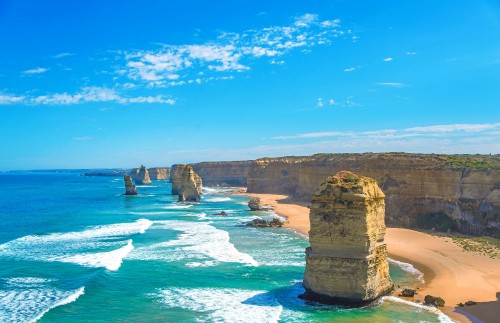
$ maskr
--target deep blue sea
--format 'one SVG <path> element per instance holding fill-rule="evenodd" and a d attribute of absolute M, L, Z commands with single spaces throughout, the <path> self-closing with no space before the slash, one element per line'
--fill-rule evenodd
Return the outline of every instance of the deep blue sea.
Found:
<path fill-rule="evenodd" d="M 0 174 L 0 322 L 285 322 L 439 322 L 447 319 L 418 305 L 412 306 L 393 297 L 385 297 L 376 307 L 349 309 L 308 304 L 296 297 L 304 291 L 301 285 L 305 264 L 304 250 L 308 244 L 307 239 L 288 229 L 280 228 L 259 229 L 240 225 L 256 217 L 271 218 L 273 212 L 249 212 L 247 205 L 248 198 L 228 195 L 227 189 L 206 187 L 200 204 L 179 204 L 171 194 L 171 184 L 165 181 L 154 181 L 150 186 L 138 186 L 139 195 L 134 197 L 123 196 L 124 186 L 122 177 L 85 177 L 78 174 L 23 173 L 19 174 Z M 417 284 L 420 275 L 410 266 L 402 266 L 392 262 L 391 275 L 396 284 L 408 285 Z M 228 217 L 214 216 L 221 211 L 228 212 Z"/>

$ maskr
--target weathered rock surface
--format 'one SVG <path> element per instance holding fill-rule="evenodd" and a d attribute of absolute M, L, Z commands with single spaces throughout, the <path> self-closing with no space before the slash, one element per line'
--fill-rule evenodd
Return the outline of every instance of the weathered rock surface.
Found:
<path fill-rule="evenodd" d="M 151 167 L 153 168 L 148 168 L 148 172 L 151 179 L 154 180 L 169 180 L 170 178 L 170 169 L 165 167 Z"/>
<path fill-rule="evenodd" d="M 202 181 L 200 177 L 193 171 L 192 166 L 183 164 L 184 165 L 176 165 L 175 169 L 172 174 L 172 194 L 177 194 L 179 197 L 178 201 L 199 202 L 201 197 L 202 191 Z"/>
<path fill-rule="evenodd" d="M 136 175 L 134 181 L 135 179 L 136 184 L 141 185 L 147 185 L 151 184 L 151 180 L 149 176 L 149 172 L 143 164 L 140 168 Z"/>
<path fill-rule="evenodd" d="M 256 227 L 260 228 L 271 227 L 282 227 L 284 224 L 284 222 L 277 218 L 274 218 L 270 221 L 269 221 L 262 219 L 255 219 L 246 224 L 248 226 Z"/>
<path fill-rule="evenodd" d="M 251 197 L 248 203 L 248 207 L 249 207 L 251 211 L 255 211 L 262 210 L 262 206 L 261 201 L 259 197 Z"/>
<path fill-rule="evenodd" d="M 125 195 L 137 195 L 137 193 L 136 186 L 132 183 L 132 179 L 130 176 L 126 175 L 124 175 L 124 179 L 125 187 L 126 190 Z"/>
<path fill-rule="evenodd" d="M 431 295 L 426 295 L 424 299 L 425 304 L 430 305 L 436 306 L 437 307 L 441 307 L 445 305 L 445 301 L 440 297 L 436 297 Z"/>
<path fill-rule="evenodd" d="M 439 228 L 441 222 L 441 231 L 454 230 L 470 234 L 487 234 L 500 237 L 500 155 L 440 155 L 393 153 L 366 153 L 364 154 L 321 154 L 304 157 L 263 158 L 253 161 L 248 180 L 248 193 L 285 194 L 298 203 L 308 203 L 315 190 L 327 176 L 342 170 L 349 170 L 361 175 L 376 179 L 386 196 L 386 224 L 409 228 L 427 226 Z"/>
<path fill-rule="evenodd" d="M 378 186 L 375 180 L 344 171 L 328 178 L 322 183 L 313 196 L 310 211 L 310 229 L 309 236 L 310 246 L 306 250 L 306 269 L 304 277 L 305 298 L 328 303 L 338 303 L 348 305 L 360 305 L 368 303 L 392 290 L 393 284 L 390 278 L 386 245 L 384 241 L 386 227 L 384 221 L 385 211 L 384 194 Z"/>
<path fill-rule="evenodd" d="M 194 170 L 202 179 L 205 186 L 246 186 L 248 174 L 252 165 L 252 161 L 222 161 L 220 162 L 204 162 L 192 164 Z"/>
<path fill-rule="evenodd" d="M 412 289 L 411 289 L 406 288 L 402 290 L 401 295 L 403 297 L 414 297 L 415 293 L 416 295 L 416 290 Z"/>

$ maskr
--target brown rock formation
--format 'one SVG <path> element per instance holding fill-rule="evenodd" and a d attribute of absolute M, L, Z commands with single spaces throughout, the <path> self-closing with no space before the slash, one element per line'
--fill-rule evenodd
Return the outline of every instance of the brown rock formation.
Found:
<path fill-rule="evenodd" d="M 248 174 L 252 165 L 252 161 L 225 161 L 221 162 L 204 162 L 192 164 L 194 170 L 202 179 L 205 186 L 213 186 L 217 185 L 222 186 L 246 186 Z"/>
<path fill-rule="evenodd" d="M 251 197 L 248 203 L 248 207 L 249 207 L 251 211 L 257 211 L 262 209 L 262 206 L 261 201 L 259 197 Z"/>
<path fill-rule="evenodd" d="M 436 155 L 393 153 L 368 153 L 364 154 L 321 154 L 305 157 L 264 158 L 255 160 L 249 173 L 248 184 L 248 193 L 287 194 L 293 200 L 307 205 L 315 190 L 326 177 L 341 170 L 349 170 L 375 179 L 386 196 L 386 220 L 388 225 L 411 228 L 428 225 L 442 231 L 449 229 L 471 234 L 487 234 L 500 237 L 500 156 L 472 155 Z"/>
<path fill-rule="evenodd" d="M 311 229 L 309 235 L 310 246 L 306 250 L 306 269 L 304 277 L 304 285 L 306 292 L 303 297 L 329 303 L 338 303 L 352 305 L 360 305 L 368 303 L 392 290 L 393 284 L 390 278 L 386 246 L 384 239 L 386 227 L 384 221 L 385 213 L 384 194 L 378 186 L 376 181 L 370 178 L 356 175 L 350 172 L 344 171 L 327 178 L 316 191 L 312 198 L 310 216 Z"/>
<path fill-rule="evenodd" d="M 125 195 L 137 195 L 137 193 L 136 186 L 132 183 L 132 179 L 130 176 L 126 175 L 124 175 L 125 188 L 126 190 Z"/>
<path fill-rule="evenodd" d="M 172 174 L 172 194 L 174 194 L 174 186 L 179 196 L 179 201 L 199 202 L 201 197 L 202 191 L 202 181 L 200 177 L 193 171 L 192 166 L 188 165 L 176 165 L 175 170 Z"/>
<path fill-rule="evenodd" d="M 172 186 L 172 195 L 178 195 L 179 193 L 179 186 L 181 182 L 182 174 L 183 171 L 186 166 L 185 164 L 175 164 L 177 165 L 172 165 L 170 169 L 170 179 Z"/>
<path fill-rule="evenodd" d="M 148 168 L 148 172 L 151 180 L 168 180 L 170 177 L 170 172 L 169 168 L 163 167 L 154 167 L 152 168 Z"/>
<path fill-rule="evenodd" d="M 148 171 L 144 165 L 141 165 L 141 168 L 140 168 L 136 178 L 135 180 L 136 184 L 143 185 L 147 185 L 151 184 L 151 180 L 149 176 L 149 172 Z"/>

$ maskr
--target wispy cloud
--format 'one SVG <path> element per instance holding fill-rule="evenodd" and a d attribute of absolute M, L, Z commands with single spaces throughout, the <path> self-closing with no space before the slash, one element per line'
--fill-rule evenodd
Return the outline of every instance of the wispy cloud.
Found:
<path fill-rule="evenodd" d="M 376 83 L 376 85 L 387 86 L 400 88 L 408 86 L 406 84 L 397 82 L 379 82 L 381 83 Z"/>
<path fill-rule="evenodd" d="M 474 133 L 486 133 L 493 134 L 493 131 L 500 131 L 500 123 L 484 123 L 482 124 L 457 124 L 439 125 L 415 127 L 400 129 L 387 129 L 372 131 L 342 131 L 320 132 L 316 132 L 274 137 L 271 139 L 278 139 L 282 140 L 287 139 L 301 139 L 314 138 L 337 137 L 350 137 L 360 139 L 397 139 L 415 137 L 437 137 L 451 135 L 461 136 Z"/>
<path fill-rule="evenodd" d="M 411 55 L 409 56 L 416 55 L 416 52 L 408 51 L 407 50 L 406 55 Z"/>
<path fill-rule="evenodd" d="M 215 40 L 201 44 L 165 45 L 155 50 L 147 50 L 125 51 L 120 52 L 125 60 L 125 66 L 116 71 L 134 80 L 143 82 L 150 86 L 157 86 L 162 87 L 187 84 L 189 80 L 195 79 L 194 75 L 201 70 L 206 74 L 242 72 L 251 68 L 253 60 L 263 58 L 272 58 L 271 63 L 282 64 L 283 60 L 275 59 L 295 50 L 310 48 L 322 45 L 331 44 L 334 39 L 346 34 L 351 34 L 350 30 L 345 31 L 341 28 L 339 20 L 321 20 L 317 14 L 305 14 L 294 19 L 291 24 L 284 26 L 275 26 L 259 29 L 251 29 L 240 33 L 228 32 L 221 33 Z M 172 75 L 179 75 L 179 81 L 174 83 L 170 82 Z M 204 80 L 209 76 L 205 76 L 201 79 Z"/>
<path fill-rule="evenodd" d="M 324 103 L 322 98 L 318 98 L 317 101 L 316 105 L 318 106 L 316 107 L 323 107 L 324 105 Z"/>
<path fill-rule="evenodd" d="M 112 102 L 120 104 L 145 103 L 157 103 L 171 105 L 176 101 L 163 95 L 153 96 L 125 97 L 118 94 L 115 90 L 101 87 L 86 87 L 76 94 L 63 93 L 59 93 L 36 96 L 24 96 L 0 95 L 0 105 L 20 104 L 31 105 L 70 105 L 94 102 Z"/>
<path fill-rule="evenodd" d="M 39 67 L 37 68 L 31 69 L 23 71 L 22 73 L 26 75 L 28 75 L 41 74 L 46 72 L 50 69 L 46 68 Z"/>
<path fill-rule="evenodd" d="M 352 72 L 360 68 L 360 66 L 356 66 L 354 67 L 345 68 L 344 71 L 345 72 Z"/>
<path fill-rule="evenodd" d="M 392 57 L 388 57 L 383 59 L 386 63 L 387 62 L 393 61 L 393 58 Z"/>
<path fill-rule="evenodd" d="M 93 137 L 86 136 L 83 136 L 79 137 L 75 137 L 71 139 L 81 141 L 87 140 L 91 140 L 92 138 Z"/>
<path fill-rule="evenodd" d="M 52 58 L 58 59 L 70 56 L 74 56 L 75 54 L 67 52 L 62 52 L 64 53 L 55 54 L 57 55 L 52 56 Z"/>

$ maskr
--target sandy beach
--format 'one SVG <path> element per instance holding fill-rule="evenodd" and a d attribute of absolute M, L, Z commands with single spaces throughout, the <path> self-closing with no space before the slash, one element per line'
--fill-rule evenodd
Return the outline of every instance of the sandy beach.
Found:
<path fill-rule="evenodd" d="M 454 320 L 460 322 L 497 322 L 500 315 L 500 258 L 493 259 L 475 252 L 465 251 L 453 242 L 451 238 L 435 236 L 413 230 L 397 228 L 387 228 L 386 239 L 389 255 L 393 259 L 413 264 L 419 270 L 424 273 L 425 283 L 419 286 L 418 295 L 415 299 L 423 300 L 424 296 L 429 294 L 442 297 L 447 303 L 441 310 Z M 282 202 L 288 196 L 269 194 L 246 194 L 241 195 L 260 197 L 262 203 L 272 206 L 278 214 L 287 218 L 286 227 L 294 229 L 301 234 L 308 235 L 309 229 L 309 211 L 308 207 Z M 470 300 L 478 303 L 472 306 L 459 307 L 458 303 L 464 303 Z"/>

